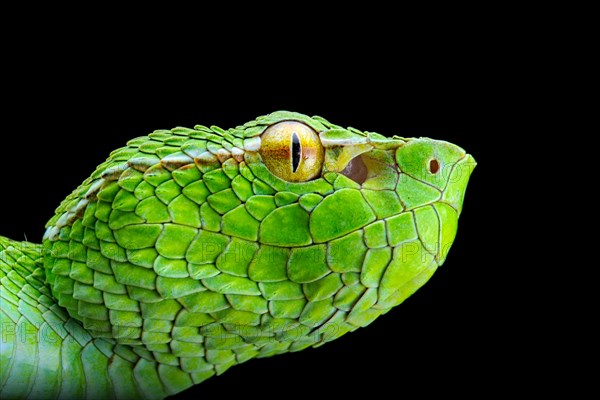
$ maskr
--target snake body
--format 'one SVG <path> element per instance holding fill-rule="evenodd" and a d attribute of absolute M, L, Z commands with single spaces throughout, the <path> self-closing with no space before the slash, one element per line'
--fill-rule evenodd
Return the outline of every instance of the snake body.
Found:
<path fill-rule="evenodd" d="M 427 281 L 444 260 L 453 241 L 468 179 L 475 162 L 471 156 L 454 144 L 423 138 L 387 137 L 338 126 L 323 119 L 281 110 L 227 131 L 215 126 L 160 130 L 128 142 L 126 146 L 112 152 L 88 179 L 64 200 L 49 223 L 42 244 L 17 242 L 0 236 L 0 392 L 2 399 L 141 398 L 158 399 L 173 395 L 245 361 L 321 345 L 368 324 L 407 298 Z"/>

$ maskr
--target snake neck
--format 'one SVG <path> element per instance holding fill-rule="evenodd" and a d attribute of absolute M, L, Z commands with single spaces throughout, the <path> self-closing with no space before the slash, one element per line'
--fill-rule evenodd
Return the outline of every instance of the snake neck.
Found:
<path fill-rule="evenodd" d="M 103 338 L 93 338 L 80 322 L 70 317 L 64 308 L 60 306 L 46 283 L 42 246 L 34 243 L 13 241 L 0 235 L 0 398 L 11 399 L 115 398 L 141 398 L 160 399 L 177 393 L 194 384 L 199 377 L 188 374 L 174 367 L 158 362 L 150 352 L 133 346 L 119 345 Z"/>

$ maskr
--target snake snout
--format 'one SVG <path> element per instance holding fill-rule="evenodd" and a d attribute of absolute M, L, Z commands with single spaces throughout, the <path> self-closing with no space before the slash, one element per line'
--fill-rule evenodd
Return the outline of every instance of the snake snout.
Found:
<path fill-rule="evenodd" d="M 461 212 L 468 182 L 473 171 L 477 164 L 474 158 L 470 154 L 466 154 L 464 157 L 454 164 L 448 178 L 448 184 L 444 191 L 442 200 L 456 210 L 459 214 Z"/>

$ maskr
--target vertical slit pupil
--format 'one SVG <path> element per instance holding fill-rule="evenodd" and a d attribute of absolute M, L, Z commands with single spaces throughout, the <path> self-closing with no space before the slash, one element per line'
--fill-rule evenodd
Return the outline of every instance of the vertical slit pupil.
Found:
<path fill-rule="evenodd" d="M 292 132 L 292 172 L 295 173 L 299 166 L 301 155 L 301 147 L 300 140 L 296 132 Z"/>

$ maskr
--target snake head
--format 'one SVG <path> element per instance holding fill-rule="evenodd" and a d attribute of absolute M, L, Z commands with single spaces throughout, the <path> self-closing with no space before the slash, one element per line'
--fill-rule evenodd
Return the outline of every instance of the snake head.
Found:
<path fill-rule="evenodd" d="M 328 200 L 334 206 L 327 210 L 331 216 L 324 215 L 311 220 L 311 235 L 317 235 L 317 241 L 331 240 L 371 222 L 373 218 L 384 221 L 401 214 L 425 215 L 432 206 L 437 215 L 437 223 L 426 221 L 421 228 L 423 232 L 431 230 L 428 246 L 437 248 L 436 259 L 442 263 L 454 237 L 458 217 L 461 211 L 468 180 L 476 164 L 473 157 L 458 146 L 448 142 L 426 138 L 406 138 L 395 136 L 388 138 L 376 133 L 359 131 L 352 128 L 345 129 L 329 123 L 320 117 L 300 121 L 282 121 L 271 126 L 265 131 L 259 152 L 266 167 L 274 174 L 285 180 L 291 178 L 295 181 L 313 181 L 306 186 L 314 188 L 315 180 L 323 179 L 333 185 L 335 190 L 350 189 L 356 192 L 342 191 L 343 196 L 353 195 L 354 199 Z M 294 175 L 294 167 L 303 173 Z M 296 190 L 302 191 L 302 185 L 295 185 Z M 440 233 L 437 238 L 433 238 L 433 231 Z M 332 193 L 333 198 L 342 194 Z M 393 229 L 388 235 L 394 235 Z"/>
<path fill-rule="evenodd" d="M 278 111 L 229 130 L 203 126 L 158 131 L 128 142 L 127 146 L 114 151 L 83 184 L 64 201 L 46 227 L 44 264 L 53 294 L 74 319 L 78 319 L 92 336 L 110 338 L 118 343 L 150 349 L 155 358 L 198 374 L 194 383 L 244 360 L 297 350 L 324 343 L 367 324 L 408 297 L 423 284 L 444 261 L 454 238 L 465 189 L 475 161 L 455 144 L 423 138 L 385 137 L 379 134 L 335 125 L 322 118 Z"/>
<path fill-rule="evenodd" d="M 387 137 L 371 132 L 362 132 L 353 128 L 343 128 L 318 117 L 309 118 L 292 115 L 293 120 L 285 120 L 275 123 L 264 131 L 262 146 L 258 150 L 262 160 L 247 157 L 248 165 L 263 179 L 277 182 L 275 175 L 284 180 L 295 178 L 285 186 L 300 195 L 300 204 L 322 185 L 329 183 L 334 190 L 322 192 L 317 205 L 306 209 L 307 217 L 303 221 L 286 218 L 283 211 L 272 228 L 279 235 L 272 244 L 283 246 L 296 234 L 286 234 L 289 226 L 303 230 L 308 226 L 304 242 L 295 244 L 301 246 L 324 244 L 327 249 L 327 263 L 333 271 L 348 277 L 345 281 L 353 282 L 352 274 L 359 274 L 357 279 L 370 290 L 377 288 L 377 302 L 367 314 L 373 316 L 375 310 L 398 304 L 426 282 L 436 268 L 444 262 L 455 237 L 467 183 L 476 164 L 473 157 L 458 146 L 448 142 L 426 138 Z M 306 167 L 303 175 L 293 175 L 294 168 L 301 170 Z M 259 166 L 262 162 L 272 175 Z M 272 137 L 278 140 L 273 144 Z"/>

